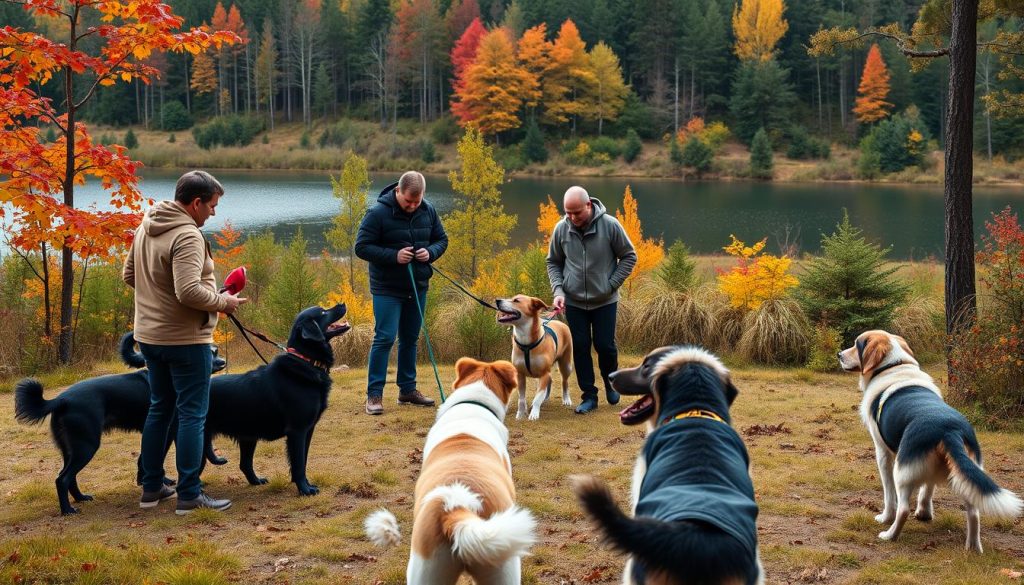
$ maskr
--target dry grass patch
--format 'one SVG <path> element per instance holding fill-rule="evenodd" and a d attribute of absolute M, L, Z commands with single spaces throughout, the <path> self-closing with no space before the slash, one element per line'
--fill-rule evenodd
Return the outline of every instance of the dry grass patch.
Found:
<path fill-rule="evenodd" d="M 204 477 L 209 493 L 235 501 L 230 511 L 177 517 L 167 502 L 153 511 L 139 511 L 134 480 L 140 435 L 120 432 L 104 436 L 100 451 L 78 481 L 97 500 L 81 504 L 81 516 L 60 518 L 52 483 L 61 463 L 45 425 L 30 427 L 13 422 L 13 395 L 0 392 L 0 432 L 6 448 L 0 458 L 0 582 L 12 582 L 16 573 L 29 583 L 140 583 L 146 577 L 168 583 L 403 583 L 411 525 L 413 486 L 421 464 L 423 442 L 436 410 L 397 405 L 394 385 L 386 388 L 384 417 L 363 415 L 366 371 L 357 367 L 337 372 L 330 403 L 314 435 L 307 472 L 322 492 L 313 498 L 299 497 L 290 481 L 283 441 L 259 445 L 253 462 L 257 473 L 271 480 L 267 486 L 248 486 L 238 469 L 238 448 L 224 439 L 217 444 L 230 463 L 222 467 L 208 466 Z M 754 483 L 761 509 L 759 535 L 769 583 L 1000 583 L 999 568 L 1022 568 L 1022 523 L 983 521 L 984 556 L 962 554 L 965 521 L 959 505 L 947 489 L 937 490 L 936 520 L 927 525 L 911 519 L 899 543 L 881 543 L 875 537 L 882 528 L 873 521 L 882 497 L 870 441 L 857 417 L 856 377 L 813 373 L 802 369 L 738 369 L 734 377 L 740 391 L 732 417 L 751 453 Z M 577 416 L 556 398 L 544 405 L 539 422 L 507 420 L 514 477 L 521 504 L 537 514 L 539 543 L 524 563 L 524 583 L 550 584 L 579 583 L 598 574 L 596 582 L 618 582 L 623 559 L 602 546 L 576 504 L 566 477 L 589 472 L 608 480 L 621 506 L 628 506 L 631 469 L 644 438 L 641 431 L 618 424 L 617 410 L 602 403 L 595 415 Z M 1024 436 L 1009 433 L 981 432 L 988 470 L 1006 487 L 1024 493 Z M 366 514 L 385 506 L 398 516 L 405 543 L 394 550 L 376 550 L 362 535 Z M 430 365 L 420 365 L 421 391 L 436 395 Z M 443 366 L 440 377 L 446 385 L 455 377 L 450 366 Z M 58 384 L 47 376 L 47 397 L 53 397 Z M 621 358 L 623 365 L 638 362 L 636 356 Z M 124 371 L 107 363 L 100 371 Z M 85 562 L 97 565 L 90 571 L 80 570 Z M 347 356 L 338 362 L 361 363 Z"/>

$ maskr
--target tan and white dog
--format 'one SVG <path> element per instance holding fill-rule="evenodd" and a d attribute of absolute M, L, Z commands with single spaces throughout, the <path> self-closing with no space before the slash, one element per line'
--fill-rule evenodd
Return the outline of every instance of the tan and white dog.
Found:
<path fill-rule="evenodd" d="M 434 585 L 455 584 L 463 573 L 469 573 L 478 584 L 519 584 L 521 579 L 521 558 L 535 541 L 535 521 L 530 512 L 515 505 L 516 497 L 507 447 L 508 431 L 504 424 L 505 405 L 515 385 L 515 368 L 507 360 L 488 363 L 462 357 L 456 364 L 457 377 L 452 392 L 438 410 L 436 421 L 428 434 L 423 452 L 423 465 L 416 485 L 412 542 L 406 582 L 410 585 Z M 395 546 L 401 539 L 397 520 L 391 512 L 383 509 L 370 515 L 365 522 L 366 535 L 378 546 Z"/>
<path fill-rule="evenodd" d="M 569 378 L 573 369 L 572 360 L 573 350 L 572 339 L 568 326 L 559 321 L 542 322 L 541 313 L 550 307 L 540 299 L 520 294 L 508 299 L 496 299 L 496 305 L 499 310 L 497 323 L 513 326 L 512 362 L 517 371 L 518 392 L 519 398 L 516 419 L 527 417 L 526 388 L 526 378 L 538 378 L 538 388 L 529 415 L 529 420 L 538 420 L 541 406 L 550 396 L 552 378 L 551 374 L 555 364 L 558 364 L 562 382 L 562 403 L 569 407 L 573 404 L 569 394 Z"/>
<path fill-rule="evenodd" d="M 981 553 L 980 514 L 1009 518 L 1018 517 L 1024 504 L 1015 494 L 998 486 L 983 470 L 981 451 L 973 428 L 961 414 L 944 402 L 940 390 L 929 375 L 921 370 L 908 344 L 902 337 L 879 330 L 870 330 L 858 336 L 853 346 L 838 353 L 839 363 L 844 370 L 860 372 L 860 388 L 863 393 L 860 409 L 861 417 L 873 440 L 883 489 L 884 510 L 874 518 L 881 524 L 892 523 L 889 529 L 878 534 L 882 540 L 896 540 L 910 513 L 910 502 L 913 492 L 919 492 L 915 517 L 922 521 L 930 521 L 933 515 L 932 496 L 935 485 L 947 483 L 965 503 L 967 518 L 966 549 Z"/>

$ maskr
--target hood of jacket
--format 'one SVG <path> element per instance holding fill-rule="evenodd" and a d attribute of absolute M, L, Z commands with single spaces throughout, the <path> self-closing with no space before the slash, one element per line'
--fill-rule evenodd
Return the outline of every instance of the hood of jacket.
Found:
<path fill-rule="evenodd" d="M 589 222 L 582 228 L 577 228 L 566 216 L 565 220 L 569 227 L 581 233 L 587 233 L 596 223 L 601 217 L 607 213 L 607 210 L 604 204 L 597 198 L 591 197 L 590 201 L 592 205 L 592 215 Z"/>
<path fill-rule="evenodd" d="M 196 226 L 195 220 L 180 205 L 173 201 L 160 201 L 146 212 L 142 224 L 147 235 L 157 236 L 184 225 Z"/>

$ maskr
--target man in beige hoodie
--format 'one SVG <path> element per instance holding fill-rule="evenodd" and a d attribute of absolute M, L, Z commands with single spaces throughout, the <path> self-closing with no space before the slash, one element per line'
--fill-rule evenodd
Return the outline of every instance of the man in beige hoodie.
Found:
<path fill-rule="evenodd" d="M 124 265 L 123 278 L 135 291 L 134 336 L 147 363 L 151 396 L 151 403 L 142 436 L 141 457 L 143 488 L 140 507 L 150 508 L 175 495 L 175 491 L 163 485 L 165 448 L 172 421 L 177 417 L 175 433 L 178 480 L 176 513 L 182 515 L 199 508 L 226 509 L 232 504 L 228 499 L 216 500 L 202 492 L 199 475 L 203 452 L 204 428 L 208 408 L 212 359 L 210 348 L 219 312 L 230 313 L 247 300 L 227 293 L 218 293 L 210 248 L 200 229 L 209 217 L 213 216 L 224 188 L 213 176 L 203 171 L 190 171 L 177 181 L 174 201 L 161 201 L 148 210 L 136 233 Z"/>

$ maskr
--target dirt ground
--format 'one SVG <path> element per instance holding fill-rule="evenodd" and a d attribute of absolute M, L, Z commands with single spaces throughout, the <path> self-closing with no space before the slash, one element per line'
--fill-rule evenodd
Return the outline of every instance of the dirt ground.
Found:
<path fill-rule="evenodd" d="M 363 415 L 365 369 L 338 371 L 329 408 L 315 431 L 308 468 L 321 495 L 301 498 L 289 481 L 283 441 L 259 445 L 255 461 L 257 472 L 270 478 L 268 486 L 249 487 L 237 467 L 237 446 L 224 439 L 217 444 L 230 463 L 207 469 L 204 479 L 211 495 L 233 499 L 229 512 L 176 517 L 169 502 L 152 511 L 139 510 L 134 480 L 139 434 L 112 433 L 78 480 L 84 491 L 95 496 L 76 517 L 60 517 L 53 486 L 61 458 L 49 439 L 49 425 L 26 426 L 15 423 L 9 383 L 0 389 L 0 583 L 403 583 L 408 551 L 413 485 L 420 466 L 424 438 L 435 410 L 396 405 L 394 386 L 387 388 L 382 418 Z M 858 393 L 855 376 L 813 374 L 803 370 L 744 370 L 734 373 L 740 392 L 732 416 L 750 450 L 759 507 L 759 543 L 769 583 L 1021 583 L 1024 569 L 1024 524 L 983 518 L 983 556 L 963 552 L 965 518 L 959 505 L 946 487 L 936 490 L 936 519 L 928 525 L 911 519 L 898 543 L 879 542 L 874 518 L 882 498 L 870 440 L 857 415 Z M 600 545 L 569 490 L 567 476 L 580 473 L 596 474 L 611 483 L 620 503 L 627 505 L 632 463 L 644 439 L 642 432 L 618 424 L 617 408 L 602 404 L 596 413 L 581 417 L 552 399 L 535 422 L 508 419 L 512 462 L 520 503 L 539 517 L 539 542 L 524 563 L 524 583 L 619 583 L 623 559 Z M 1024 435 L 979 432 L 988 472 L 1003 486 L 1024 494 Z M 401 521 L 405 543 L 393 550 L 378 550 L 362 536 L 362 523 L 368 513 L 382 506 L 392 510 Z M 432 371 L 421 365 L 422 390 L 431 391 Z M 451 367 L 441 369 L 443 384 L 454 379 Z M 99 371 L 120 371 L 113 363 Z M 47 386 L 47 398 L 57 391 Z"/>

